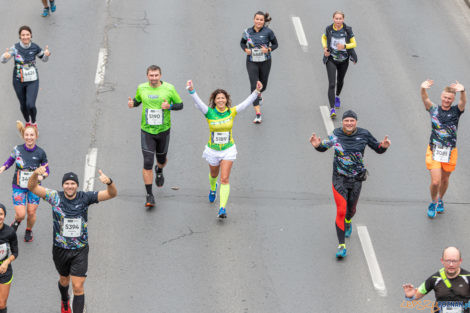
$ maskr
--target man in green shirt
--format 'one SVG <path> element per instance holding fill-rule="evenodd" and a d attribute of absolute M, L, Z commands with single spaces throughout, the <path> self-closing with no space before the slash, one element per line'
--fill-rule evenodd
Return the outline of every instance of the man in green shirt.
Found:
<path fill-rule="evenodd" d="M 143 178 L 147 193 L 146 202 L 146 207 L 154 207 L 155 201 L 152 190 L 154 154 L 158 162 L 155 168 L 156 176 L 155 181 L 157 186 L 160 187 L 164 185 L 164 177 L 162 171 L 167 161 L 167 154 L 170 136 L 171 120 L 170 110 L 181 110 L 183 107 L 183 103 L 174 86 L 161 80 L 161 68 L 155 65 L 151 65 L 147 69 L 148 82 L 140 84 L 137 89 L 134 99 L 129 97 L 128 104 L 129 108 L 137 107 L 142 104 L 141 133 L 141 144 L 144 161 L 143 172 Z"/>

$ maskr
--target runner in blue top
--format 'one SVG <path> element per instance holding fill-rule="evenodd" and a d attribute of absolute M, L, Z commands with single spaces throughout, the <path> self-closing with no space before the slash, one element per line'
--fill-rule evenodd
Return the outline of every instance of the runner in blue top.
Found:
<path fill-rule="evenodd" d="M 71 280 L 74 294 L 73 313 L 83 313 L 85 300 L 84 295 L 84 284 L 88 267 L 88 209 L 89 205 L 114 198 L 118 193 L 114 182 L 99 169 L 100 181 L 107 185 L 107 189 L 98 192 L 92 191 L 87 192 L 77 191 L 79 184 L 77 175 L 71 172 L 64 174 L 62 181 L 63 192 L 45 188 L 38 184 L 38 177 L 46 173 L 46 166 L 42 166 L 34 171 L 28 183 L 28 189 L 38 196 L 44 199 L 52 205 L 53 225 L 53 259 L 57 270 L 60 276 L 58 285 L 61 295 L 62 312 L 71 313 L 69 302 L 68 288 Z"/>
<path fill-rule="evenodd" d="M 36 145 L 38 134 L 37 129 L 31 125 L 26 127 L 19 121 L 17 121 L 17 127 L 24 140 L 24 144 L 18 145 L 14 147 L 9 158 L 0 168 L 0 174 L 15 164 L 15 171 L 13 175 L 12 187 L 13 191 L 12 195 L 13 203 L 15 210 L 15 219 L 11 226 L 16 232 L 21 222 L 24 220 L 27 212 L 27 225 L 24 237 L 24 242 L 29 242 L 33 241 L 33 236 L 32 229 L 36 220 L 36 212 L 40 199 L 27 189 L 27 183 L 34 170 L 40 166 L 48 163 L 45 151 Z M 40 176 L 40 181 L 50 175 L 48 166 L 44 176 Z"/>

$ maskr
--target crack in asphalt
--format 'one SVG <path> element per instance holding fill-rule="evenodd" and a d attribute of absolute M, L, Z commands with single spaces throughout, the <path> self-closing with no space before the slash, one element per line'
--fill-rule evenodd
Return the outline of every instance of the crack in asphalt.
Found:
<path fill-rule="evenodd" d="M 175 241 L 182 239 L 186 237 L 189 237 L 195 234 L 205 233 L 203 232 L 196 232 L 192 230 L 188 225 L 187 227 L 190 233 L 183 233 L 183 234 L 165 241 L 162 242 L 161 245 L 164 245 L 172 242 Z"/>

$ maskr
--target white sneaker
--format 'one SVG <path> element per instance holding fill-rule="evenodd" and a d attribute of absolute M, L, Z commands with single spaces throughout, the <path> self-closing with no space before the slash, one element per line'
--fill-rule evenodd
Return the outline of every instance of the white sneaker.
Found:
<path fill-rule="evenodd" d="M 254 119 L 253 123 L 258 124 L 260 124 L 262 121 L 261 115 L 256 115 L 255 119 Z"/>

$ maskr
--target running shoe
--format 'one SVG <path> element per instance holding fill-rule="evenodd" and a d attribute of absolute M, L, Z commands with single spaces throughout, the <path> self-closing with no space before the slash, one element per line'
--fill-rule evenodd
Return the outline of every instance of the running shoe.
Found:
<path fill-rule="evenodd" d="M 444 204 L 442 200 L 440 199 L 439 198 L 437 205 L 436 211 L 439 215 L 440 214 L 444 213 Z"/>
<path fill-rule="evenodd" d="M 164 178 L 163 173 L 162 171 L 158 172 L 157 170 L 158 166 L 155 166 L 155 171 L 156 175 L 155 182 L 157 186 L 158 187 L 162 187 L 164 183 Z"/>
<path fill-rule="evenodd" d="M 72 311 L 70 305 L 70 300 L 65 301 L 61 301 L 61 313 L 72 313 Z"/>
<path fill-rule="evenodd" d="M 31 242 L 33 241 L 33 237 L 32 230 L 28 229 L 26 229 L 24 237 L 24 242 Z"/>
<path fill-rule="evenodd" d="M 43 12 L 41 15 L 42 17 L 46 17 L 49 16 L 49 8 L 45 8 L 44 7 Z"/>
<path fill-rule="evenodd" d="M 21 223 L 15 220 L 10 226 L 14 229 L 15 233 L 16 232 L 20 224 Z"/>
<path fill-rule="evenodd" d="M 334 103 L 335 108 L 340 108 L 341 102 L 340 104 L 340 99 L 337 95 L 335 98 L 335 105 Z"/>
<path fill-rule="evenodd" d="M 257 114 L 253 122 L 253 123 L 258 124 L 260 124 L 262 121 L 261 114 L 258 115 Z"/>
<path fill-rule="evenodd" d="M 434 203 L 432 201 L 428 207 L 427 214 L 429 218 L 434 218 L 436 215 L 436 211 L 437 203 Z"/>
<path fill-rule="evenodd" d="M 221 207 L 219 210 L 218 214 L 218 218 L 226 218 L 227 216 L 225 208 Z"/>
<path fill-rule="evenodd" d="M 26 122 L 25 125 L 25 127 L 32 126 L 32 123 L 28 122 Z"/>
<path fill-rule="evenodd" d="M 334 108 L 331 108 L 330 111 L 330 117 L 331 119 L 335 119 L 336 117 L 336 113 Z"/>
<path fill-rule="evenodd" d="M 209 202 L 212 203 L 216 200 L 217 194 L 217 185 L 216 183 L 216 187 L 214 191 L 210 190 L 209 197 Z"/>
<path fill-rule="evenodd" d="M 340 244 L 338 247 L 338 249 L 336 253 L 336 258 L 340 258 L 340 259 L 345 257 L 347 253 L 347 250 L 345 244 Z"/>
<path fill-rule="evenodd" d="M 56 8 L 55 1 L 50 1 L 50 6 L 51 12 L 55 12 L 56 10 Z"/>
<path fill-rule="evenodd" d="M 345 237 L 348 238 L 351 236 L 352 230 L 352 226 L 351 222 L 347 223 L 346 221 L 345 224 Z"/>
<path fill-rule="evenodd" d="M 147 194 L 146 198 L 146 202 L 145 206 L 147 207 L 151 207 L 155 206 L 155 199 L 153 195 L 154 194 Z"/>

